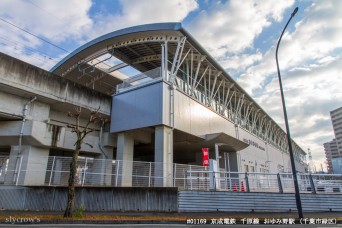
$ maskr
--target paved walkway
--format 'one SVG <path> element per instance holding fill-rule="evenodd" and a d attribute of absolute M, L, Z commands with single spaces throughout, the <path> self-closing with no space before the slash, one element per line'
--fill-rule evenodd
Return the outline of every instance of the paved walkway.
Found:
<path fill-rule="evenodd" d="M 258 224 L 260 228 L 264 226 L 273 227 L 285 227 L 290 225 L 293 227 L 300 227 L 306 224 L 305 227 L 342 227 L 342 212 L 331 212 L 309 213 L 304 213 L 305 220 L 301 220 L 295 219 L 299 216 L 296 212 L 282 213 L 275 212 L 273 213 L 259 212 L 255 213 L 249 212 L 224 212 L 180 213 L 124 212 L 84 212 L 83 218 L 63 219 L 63 212 L 35 211 L 0 211 L 0 227 L 15 226 L 52 227 L 100 227 L 104 226 L 109 227 L 118 227 L 122 226 L 129 227 L 163 227 L 167 226 L 176 227 L 196 227 L 199 225 L 202 227 L 216 227 L 217 225 L 221 227 L 231 226 L 236 227 L 243 227 Z"/>

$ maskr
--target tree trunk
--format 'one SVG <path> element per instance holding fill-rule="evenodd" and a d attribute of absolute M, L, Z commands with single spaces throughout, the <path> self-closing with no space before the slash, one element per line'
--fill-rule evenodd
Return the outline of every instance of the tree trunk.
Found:
<path fill-rule="evenodd" d="M 75 195 L 75 178 L 77 170 L 77 161 L 78 157 L 81 147 L 82 142 L 77 142 L 76 147 L 76 149 L 73 154 L 72 161 L 70 165 L 70 173 L 68 183 L 68 197 L 67 206 L 64 213 L 64 217 L 72 217 L 73 215 L 73 211 Z"/>

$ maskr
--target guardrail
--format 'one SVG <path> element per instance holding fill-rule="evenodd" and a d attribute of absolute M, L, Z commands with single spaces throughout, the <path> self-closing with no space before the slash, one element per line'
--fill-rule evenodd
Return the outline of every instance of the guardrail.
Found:
<path fill-rule="evenodd" d="M 179 186 L 183 189 L 187 188 L 187 183 L 185 174 L 187 170 L 205 170 L 202 166 L 178 164 L 166 164 L 156 162 L 128 161 L 104 159 L 96 159 L 88 157 L 79 157 L 77 164 L 77 171 L 75 179 L 76 186 L 121 186 L 146 187 L 163 186 L 163 182 L 169 183 L 169 186 Z M 50 156 L 36 158 L 27 163 L 23 162 L 23 157 L 0 157 L 0 184 L 6 185 L 45 186 L 67 186 L 68 184 L 70 166 L 72 159 L 71 157 Z M 164 169 L 174 171 L 168 176 L 163 176 Z M 168 167 L 172 165 L 172 168 Z"/>
<path fill-rule="evenodd" d="M 293 175 L 288 173 L 226 172 L 222 170 L 219 172 L 212 172 L 207 170 L 202 166 L 172 163 L 172 168 L 165 164 L 153 162 L 111 160 L 107 159 L 97 159 L 86 157 L 79 157 L 77 164 L 77 173 L 75 181 L 77 186 L 121 186 L 146 187 L 163 186 L 163 182 L 167 182 L 169 186 L 177 187 L 182 190 L 203 190 L 207 191 L 211 190 L 249 192 L 269 192 L 290 193 L 294 193 Z M 72 157 L 49 156 L 36 158 L 25 164 L 22 157 L 12 157 L 0 156 L 0 185 L 51 186 L 67 186 L 69 175 L 69 169 Z M 342 175 L 334 174 L 306 174 L 298 173 L 298 180 L 301 193 L 342 193 Z M 165 176 L 165 170 L 172 170 L 169 176 Z M 131 167 L 131 171 L 127 172 L 127 167 Z"/>
<path fill-rule="evenodd" d="M 187 170 L 187 190 L 213 190 L 228 191 L 251 192 L 269 192 L 290 193 L 294 193 L 294 185 L 292 173 L 269 173 L 249 172 L 245 173 L 241 172 L 228 172 L 222 171 L 218 172 L 206 171 L 199 171 Z M 301 193 L 342 193 L 342 175 L 338 174 L 315 174 L 305 173 L 307 174 L 298 173 L 298 180 Z"/>
<path fill-rule="evenodd" d="M 150 82 L 159 78 L 161 78 L 161 68 L 159 67 L 143 73 L 141 73 L 139 74 L 126 79 L 120 84 L 118 84 L 116 89 L 117 93 L 122 91 L 128 88 L 136 86 L 139 86 L 150 83 Z"/>

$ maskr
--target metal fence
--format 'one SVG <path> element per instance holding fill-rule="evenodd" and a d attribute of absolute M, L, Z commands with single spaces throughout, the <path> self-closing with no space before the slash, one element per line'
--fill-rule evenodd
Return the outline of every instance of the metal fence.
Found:
<path fill-rule="evenodd" d="M 222 171 L 218 172 L 204 171 L 194 171 L 188 170 L 187 179 L 188 183 L 187 188 L 191 190 L 220 190 L 246 192 L 268 192 L 291 193 L 295 193 L 293 177 L 292 173 L 265 173 L 249 172 L 245 173 L 241 172 L 228 172 Z M 338 174 L 314 174 L 306 173 L 306 174 L 297 174 L 300 190 L 303 193 L 342 193 L 342 175 Z"/>
<path fill-rule="evenodd" d="M 202 166 L 181 164 L 174 163 L 169 165 L 155 162 L 129 161 L 125 161 L 102 159 L 97 159 L 86 157 L 79 157 L 77 164 L 77 171 L 75 182 L 77 186 L 121 186 L 146 187 L 165 186 L 165 185 L 187 190 L 209 190 L 228 191 L 251 192 L 269 192 L 294 193 L 293 177 L 291 173 L 256 173 L 226 172 L 222 170 L 218 172 L 213 172 Z M 72 158 L 55 156 L 39 157 L 30 160 L 26 160 L 22 157 L 0 157 L 0 184 L 7 185 L 46 186 L 67 186 L 68 182 L 70 165 Z M 342 193 L 342 175 L 324 174 L 297 174 L 301 193 Z"/>
<path fill-rule="evenodd" d="M 140 86 L 144 84 L 146 84 L 152 81 L 153 80 L 161 79 L 161 68 L 159 67 L 143 73 L 141 73 L 139 74 L 126 79 L 120 84 L 117 85 L 116 91 L 119 92 L 120 92 L 127 88 L 134 86 Z"/>
<path fill-rule="evenodd" d="M 86 157 L 79 157 L 77 163 L 77 171 L 74 183 L 78 186 L 122 186 L 145 187 L 163 186 L 163 182 L 167 182 L 169 186 L 178 186 L 186 190 L 188 184 L 186 174 L 188 170 L 204 170 L 203 166 L 176 164 L 165 164 L 156 162 L 128 161 L 101 159 L 97 159 Z M 41 186 L 45 185 L 50 186 L 67 186 L 68 184 L 70 166 L 72 161 L 72 157 L 61 157 L 57 156 L 37 157 L 29 161 L 25 161 L 23 157 L 0 157 L 0 184 L 11 185 L 22 185 L 31 186 L 36 185 Z M 164 175 L 168 170 L 170 170 L 170 174 Z"/>

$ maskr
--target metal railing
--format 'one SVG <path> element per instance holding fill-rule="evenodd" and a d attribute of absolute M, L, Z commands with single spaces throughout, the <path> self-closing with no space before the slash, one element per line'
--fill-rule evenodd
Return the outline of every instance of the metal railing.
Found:
<path fill-rule="evenodd" d="M 294 193 L 294 185 L 292 173 L 265 173 L 249 172 L 245 173 L 241 172 L 228 172 L 222 171 L 218 172 L 206 171 L 194 171 L 188 170 L 187 177 L 189 183 L 187 188 L 190 190 L 214 190 L 229 191 L 252 192 L 269 192 L 290 193 Z M 312 174 L 308 173 L 306 174 L 298 174 L 298 180 L 301 193 L 342 193 L 342 175 L 336 174 Z"/>
<path fill-rule="evenodd" d="M 226 172 L 222 170 L 219 172 L 213 172 L 202 166 L 182 164 L 167 164 L 152 162 L 111 160 L 107 159 L 96 159 L 88 157 L 79 157 L 77 164 L 77 172 L 75 180 L 77 186 L 127 186 L 140 187 L 171 186 L 187 190 L 211 190 L 228 191 L 251 192 L 269 192 L 290 193 L 294 192 L 293 178 L 291 173 L 260 173 Z M 25 161 L 23 157 L 12 157 L 0 156 L 0 185 L 51 186 L 67 186 L 68 182 L 70 165 L 72 158 L 55 156 L 39 157 Z M 342 193 L 342 175 L 332 174 L 298 174 L 298 180 L 301 193 Z"/>
<path fill-rule="evenodd" d="M 184 189 L 187 189 L 187 180 L 184 174 L 188 170 L 204 170 L 204 167 L 194 165 L 172 164 L 166 164 L 154 162 L 132 161 L 127 161 L 103 159 L 97 159 L 86 157 L 79 157 L 77 164 L 77 171 L 74 183 L 78 186 L 123 186 L 144 187 L 163 186 L 165 182 L 170 186 L 178 186 Z M 70 166 L 72 159 L 71 157 L 48 156 L 44 157 L 36 157 L 25 164 L 23 157 L 10 157 L 0 157 L 0 184 L 11 185 L 27 185 L 31 186 L 35 185 L 44 186 L 67 186 L 68 184 Z M 169 169 L 169 174 L 165 174 Z"/>
<path fill-rule="evenodd" d="M 130 88 L 128 87 L 138 86 L 142 85 L 147 84 L 156 79 L 161 78 L 161 69 L 162 68 L 158 67 L 157 68 L 150 70 L 146 72 L 142 73 L 139 74 L 126 79 L 120 84 L 117 85 L 117 87 L 116 91 L 119 92 L 123 91 L 125 89 Z"/>

